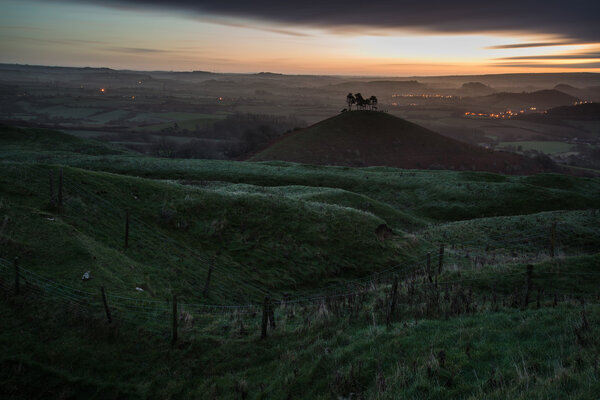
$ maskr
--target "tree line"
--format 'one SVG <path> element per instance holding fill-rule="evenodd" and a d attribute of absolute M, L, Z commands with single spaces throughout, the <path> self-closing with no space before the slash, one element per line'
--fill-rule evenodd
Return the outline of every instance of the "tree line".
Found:
<path fill-rule="evenodd" d="M 352 105 L 355 105 L 357 110 L 366 110 L 364 109 L 376 110 L 378 101 L 376 96 L 372 96 L 368 98 L 364 98 L 360 92 L 355 94 L 349 93 L 346 98 L 346 101 L 348 105 L 348 110 L 352 111 Z"/>

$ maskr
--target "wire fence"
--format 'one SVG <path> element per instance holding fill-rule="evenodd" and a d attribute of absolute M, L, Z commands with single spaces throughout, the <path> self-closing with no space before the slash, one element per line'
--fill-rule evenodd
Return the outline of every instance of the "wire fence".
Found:
<path fill-rule="evenodd" d="M 575 221 L 554 219 L 551 223 L 527 224 L 509 235 L 505 232 L 461 222 L 427 229 L 416 235 L 416 251 L 404 255 L 405 261 L 356 279 L 347 279 L 340 283 L 310 290 L 297 291 L 293 294 L 273 293 L 255 280 L 241 280 L 230 273 L 232 268 L 239 268 L 180 241 L 130 212 L 127 200 L 107 197 L 85 182 L 65 179 L 63 194 L 70 207 L 77 207 L 77 201 L 88 205 L 87 212 L 71 218 L 67 212 L 63 218 L 93 234 L 110 248 L 121 248 L 122 242 L 109 232 L 121 230 L 124 219 L 135 223 L 136 228 L 131 240 L 137 245 L 131 252 L 168 252 L 167 257 L 187 263 L 179 268 L 167 268 L 162 272 L 165 280 L 186 281 L 194 290 L 210 283 L 212 298 L 240 301 L 215 303 L 170 299 L 137 298 L 111 291 L 110 287 L 100 290 L 84 290 L 62 283 L 57 279 L 0 258 L 0 286 L 5 293 L 22 293 L 30 300 L 51 301 L 74 308 L 81 313 L 139 327 L 150 332 L 164 334 L 173 328 L 187 333 L 202 332 L 243 335 L 265 329 L 265 320 L 288 329 L 302 329 L 332 314 L 352 317 L 370 310 L 372 315 L 389 313 L 390 298 L 398 298 L 403 316 L 426 317 L 469 312 L 474 307 L 493 309 L 501 302 L 505 306 L 522 304 L 523 283 L 526 277 L 522 265 L 568 255 L 589 254 L 599 251 L 600 225 L 595 211 L 591 218 L 584 212 Z M 558 283 L 538 288 L 538 304 L 541 290 L 553 302 L 573 298 L 597 300 L 599 294 L 586 287 L 580 290 Z M 535 277 L 546 284 L 554 278 L 575 277 L 582 281 L 600 279 L 600 272 L 536 271 Z M 510 291 L 498 287 L 496 281 L 508 281 L 512 286 Z M 390 293 L 395 280 L 399 281 L 399 292 Z M 478 291 L 478 299 L 471 298 L 468 292 Z M 468 278 L 459 275 L 469 270 Z M 493 295 L 501 297 L 492 301 Z"/>

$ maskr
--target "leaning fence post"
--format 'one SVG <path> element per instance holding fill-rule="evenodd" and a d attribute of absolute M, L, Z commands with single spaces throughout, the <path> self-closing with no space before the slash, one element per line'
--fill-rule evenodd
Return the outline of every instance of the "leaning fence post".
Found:
<path fill-rule="evenodd" d="M 550 251 L 550 255 L 553 259 L 555 256 L 555 249 L 556 229 L 556 222 L 553 222 L 551 229 L 551 240 Z"/>
<path fill-rule="evenodd" d="M 63 168 L 60 168 L 59 173 L 59 178 L 58 197 L 58 213 L 62 212 L 63 208 Z"/>
<path fill-rule="evenodd" d="M 20 279 L 19 262 L 19 258 L 17 257 L 16 256 L 14 260 L 15 274 L 15 294 L 18 295 L 19 295 L 20 291 Z"/>
<path fill-rule="evenodd" d="M 112 322 L 110 310 L 108 306 L 106 297 L 105 293 L 105 289 L 104 286 L 101 286 L 101 293 L 104 307 L 107 318 L 109 324 Z"/>
<path fill-rule="evenodd" d="M 441 244 L 440 247 L 439 251 L 438 268 L 438 275 L 440 275 L 442 271 L 443 266 L 444 250 L 444 244 Z"/>
<path fill-rule="evenodd" d="M 524 299 L 523 308 L 527 308 L 529 301 L 529 297 L 532 284 L 532 279 L 533 265 L 529 264 L 528 266 L 527 264 L 526 281 L 525 297 Z"/>
<path fill-rule="evenodd" d="M 212 272 L 213 272 L 214 264 L 215 261 L 209 265 L 209 268 L 206 279 L 205 284 L 203 291 L 203 297 L 207 298 Z"/>
<path fill-rule="evenodd" d="M 387 327 L 391 327 L 391 323 L 392 315 L 393 315 L 396 303 L 397 294 L 398 282 L 398 277 L 396 274 L 394 277 L 394 283 L 393 281 L 391 296 L 389 304 L 386 322 Z"/>
<path fill-rule="evenodd" d="M 268 313 L 269 297 L 265 297 L 263 306 L 263 310 L 261 328 L 261 339 L 266 338 L 267 334 L 268 317 Z"/>
<path fill-rule="evenodd" d="M 172 326 L 172 342 L 170 342 L 174 345 L 176 343 L 177 339 L 177 327 L 178 329 L 177 322 L 178 317 L 177 308 L 177 299 L 176 295 L 173 295 L 173 314 L 172 319 L 173 317 Z"/>

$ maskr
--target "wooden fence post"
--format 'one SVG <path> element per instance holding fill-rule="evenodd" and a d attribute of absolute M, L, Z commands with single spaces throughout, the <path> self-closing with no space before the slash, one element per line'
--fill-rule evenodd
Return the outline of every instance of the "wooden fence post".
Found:
<path fill-rule="evenodd" d="M 63 210 L 63 168 L 60 168 L 59 173 L 59 178 L 58 197 L 58 211 L 60 214 Z"/>
<path fill-rule="evenodd" d="M 171 344 L 173 345 L 176 343 L 177 339 L 178 318 L 177 305 L 177 299 L 176 295 L 173 295 L 173 313 L 172 318 L 173 316 L 172 327 L 172 340 Z"/>
<path fill-rule="evenodd" d="M 551 237 L 550 254 L 553 259 L 555 256 L 555 249 L 556 229 L 556 222 L 553 222 L 551 229 Z"/>
<path fill-rule="evenodd" d="M 101 293 L 104 307 L 107 318 L 109 324 L 112 322 L 110 310 L 108 306 L 106 297 L 105 293 L 105 289 L 104 286 L 101 286 Z"/>
<path fill-rule="evenodd" d="M 428 278 L 430 283 L 434 283 L 433 282 L 431 271 L 431 254 L 429 253 L 427 253 L 427 263 L 426 267 Z"/>
<path fill-rule="evenodd" d="M 265 297 L 264 303 L 263 306 L 263 310 L 261 328 L 261 340 L 267 337 L 268 314 L 268 311 L 269 297 Z"/>
<path fill-rule="evenodd" d="M 394 311 L 396 303 L 397 295 L 398 281 L 398 277 L 396 274 L 394 277 L 394 281 L 392 286 L 391 297 L 389 303 L 387 316 L 386 321 L 387 328 L 391 326 L 391 321 Z"/>
<path fill-rule="evenodd" d="M 208 294 L 209 286 L 214 266 L 215 261 L 212 261 L 214 262 L 210 264 L 206 279 L 205 285 L 203 291 L 203 296 L 206 298 Z"/>
<path fill-rule="evenodd" d="M 20 291 L 20 279 L 19 262 L 19 258 L 17 257 L 16 256 L 14 260 L 15 274 L 15 295 L 19 295 Z"/>
<path fill-rule="evenodd" d="M 440 247 L 439 251 L 438 266 L 438 275 L 440 275 L 442 271 L 443 266 L 444 250 L 444 244 L 441 244 Z"/>
<path fill-rule="evenodd" d="M 525 295 L 524 299 L 523 308 L 527 308 L 529 301 L 529 297 L 532 284 L 532 279 L 533 265 L 529 264 L 528 266 L 527 264 L 526 280 L 526 284 Z"/>
<path fill-rule="evenodd" d="M 53 207 L 54 205 L 54 194 L 53 175 L 53 170 L 49 170 L 49 185 L 50 203 Z"/>
<path fill-rule="evenodd" d="M 124 248 L 127 249 L 128 247 L 129 228 L 129 211 L 126 211 L 125 222 L 125 233 Z"/>
<path fill-rule="evenodd" d="M 274 308 L 273 304 L 269 299 L 268 307 L 268 311 L 269 325 L 271 329 L 275 329 L 276 325 L 275 323 L 274 312 Z"/>
<path fill-rule="evenodd" d="M 8 224 L 9 220 L 9 216 L 7 215 L 5 215 L 1 226 L 0 227 L 0 236 L 4 233 Z M 4 240 L 0 237 L 0 243 L 4 242 L 2 241 Z"/>

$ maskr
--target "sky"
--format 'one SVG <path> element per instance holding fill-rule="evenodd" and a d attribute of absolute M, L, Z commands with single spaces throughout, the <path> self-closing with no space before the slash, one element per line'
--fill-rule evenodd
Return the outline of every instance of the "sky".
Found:
<path fill-rule="evenodd" d="M 522 1 L 485 2 L 469 0 L 407 2 L 403 1 L 311 0 L 295 3 L 282 0 L 227 1 L 175 0 L 0 0 L 0 62 L 39 65 L 107 67 L 116 69 L 230 72 L 276 72 L 292 74 L 395 76 L 456 75 L 497 73 L 546 72 L 600 72 L 600 1 Z"/>

